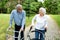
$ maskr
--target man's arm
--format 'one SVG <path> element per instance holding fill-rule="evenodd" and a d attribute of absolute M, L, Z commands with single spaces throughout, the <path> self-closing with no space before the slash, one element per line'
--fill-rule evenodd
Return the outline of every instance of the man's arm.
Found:
<path fill-rule="evenodd" d="M 25 24 L 26 18 L 26 14 L 25 10 L 23 14 L 22 25 L 22 29 L 23 29 Z"/>
<path fill-rule="evenodd" d="M 12 27 L 13 16 L 13 12 L 12 10 L 10 17 L 10 26 L 8 27 Z"/>

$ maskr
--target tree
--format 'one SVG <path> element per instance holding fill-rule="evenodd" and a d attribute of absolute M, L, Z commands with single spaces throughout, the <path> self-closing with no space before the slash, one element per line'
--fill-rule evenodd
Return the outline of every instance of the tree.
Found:
<path fill-rule="evenodd" d="M 57 14 L 58 13 L 57 9 L 58 11 L 58 4 L 56 0 L 46 0 L 44 4 L 47 10 L 47 13 L 50 14 Z"/>
<path fill-rule="evenodd" d="M 0 0 L 0 10 L 1 14 L 4 10 L 7 11 L 4 9 L 7 9 L 3 6 L 9 1 L 7 0 Z"/>
<path fill-rule="evenodd" d="M 0 8 L 4 8 L 2 7 L 10 9 L 9 10 L 9 14 L 14 8 L 15 10 L 15 6 L 18 4 L 21 4 L 22 5 L 24 10 L 26 11 L 27 15 L 31 15 L 32 14 L 33 15 L 37 13 L 38 13 L 39 8 L 41 7 L 45 7 L 47 11 L 47 14 L 56 14 L 60 13 L 60 0 L 44 0 L 46 1 L 42 4 L 43 3 L 36 1 L 38 0 L 8 0 L 10 1 L 6 0 L 2 0 L 2 2 L 0 2 Z M 8 5 L 9 5 L 9 6 L 8 7 Z"/>

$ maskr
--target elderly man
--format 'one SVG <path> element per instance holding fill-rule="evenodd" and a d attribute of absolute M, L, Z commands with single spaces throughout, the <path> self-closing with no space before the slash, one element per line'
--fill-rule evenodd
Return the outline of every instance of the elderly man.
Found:
<path fill-rule="evenodd" d="M 21 32 L 21 38 L 24 37 L 24 30 L 25 26 L 24 28 L 25 24 L 26 12 L 23 10 L 22 5 L 18 4 L 16 7 L 16 9 L 14 9 L 11 13 L 10 20 L 10 24 L 9 29 L 11 29 L 12 25 L 12 21 L 14 18 L 15 27 L 15 31 L 22 31 Z M 18 37 L 18 33 L 16 32 L 15 33 L 15 37 Z M 15 38 L 15 40 L 18 40 L 18 38 Z M 23 38 L 23 40 L 24 40 L 24 39 Z"/>

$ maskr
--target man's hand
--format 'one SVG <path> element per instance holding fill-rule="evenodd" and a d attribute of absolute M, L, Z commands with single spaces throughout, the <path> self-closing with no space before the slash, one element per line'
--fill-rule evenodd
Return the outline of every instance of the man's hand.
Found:
<path fill-rule="evenodd" d="M 22 29 L 21 27 L 20 32 L 23 31 L 23 27 Z"/>
<path fill-rule="evenodd" d="M 10 27 L 9 25 L 9 30 L 12 29 L 11 25 Z"/>

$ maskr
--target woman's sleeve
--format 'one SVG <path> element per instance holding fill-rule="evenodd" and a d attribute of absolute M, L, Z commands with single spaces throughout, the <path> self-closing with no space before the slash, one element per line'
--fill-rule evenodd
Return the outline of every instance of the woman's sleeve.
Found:
<path fill-rule="evenodd" d="M 48 27 L 48 23 L 47 18 L 46 16 L 45 27 Z"/>
<path fill-rule="evenodd" d="M 47 19 L 46 22 L 45 27 L 47 27 Z"/>
<path fill-rule="evenodd" d="M 36 19 L 36 15 L 35 15 L 32 20 L 32 24 L 34 27 L 34 23 Z"/>

